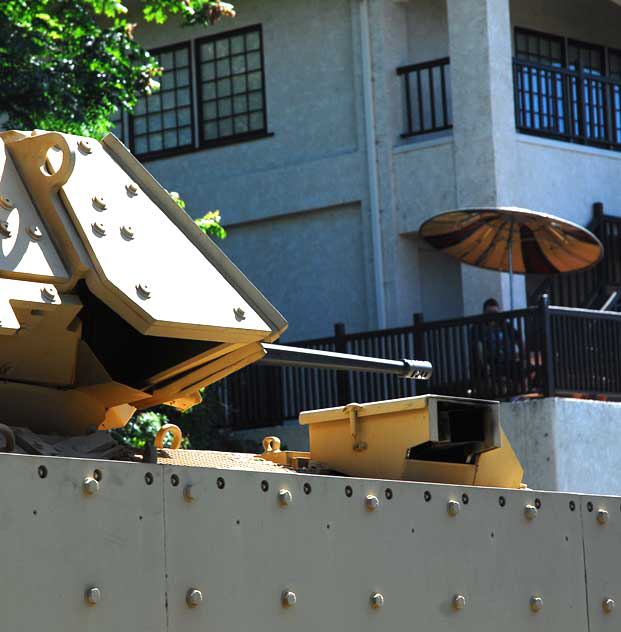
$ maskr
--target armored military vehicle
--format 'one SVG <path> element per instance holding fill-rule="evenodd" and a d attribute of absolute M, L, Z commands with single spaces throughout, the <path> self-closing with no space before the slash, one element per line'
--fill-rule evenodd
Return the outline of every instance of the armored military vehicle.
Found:
<path fill-rule="evenodd" d="M 264 631 L 479 630 L 618 630 L 620 617 L 614 606 L 621 593 L 621 515 L 619 499 L 529 490 L 522 481 L 523 471 L 500 427 L 497 402 L 427 396 L 301 412 L 299 422 L 309 427 L 310 452 L 282 451 L 278 437 L 266 437 L 261 456 L 162 448 L 135 454 L 116 444 L 107 430 L 123 426 L 135 411 L 166 403 L 183 409 L 198 403 L 200 389 L 254 362 L 396 373 L 406 378 L 429 378 L 430 364 L 413 360 L 385 360 L 301 350 L 274 344 L 287 322 L 193 222 L 112 134 L 101 141 L 51 132 L 8 131 L 0 134 L 0 377 L 2 453 L 0 457 L 0 618 L 2 631 Z"/>

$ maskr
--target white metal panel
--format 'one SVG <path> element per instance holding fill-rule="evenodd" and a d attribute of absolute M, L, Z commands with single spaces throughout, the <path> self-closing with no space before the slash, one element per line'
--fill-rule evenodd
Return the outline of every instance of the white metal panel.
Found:
<path fill-rule="evenodd" d="M 586 577 L 590 628 L 591 632 L 621 630 L 621 497 L 585 496 L 580 499 L 583 524 Z M 603 606 L 606 599 L 613 599 L 616 607 L 609 611 Z M 598 512 L 602 510 L 608 513 L 603 515 Z"/>
<path fill-rule="evenodd" d="M 27 278 L 32 274 L 37 280 L 42 277 L 46 280 L 68 278 L 68 272 L 57 251 L 38 212 L 35 208 L 11 158 L 7 155 L 5 143 L 0 138 L 0 195 L 9 198 L 14 206 L 10 211 L 0 204 L 0 219 L 8 221 L 11 237 L 0 239 L 0 271 L 3 276 Z M 33 238 L 30 232 L 36 227 L 40 232 L 40 238 Z"/>
<path fill-rule="evenodd" d="M 161 468 L 150 469 L 134 464 L 48 457 L 44 458 L 1 454 L 0 462 L 0 557 L 3 566 L 0 575 L 0 629 L 10 632 L 30 632 L 127 631 L 146 632 L 164 631 L 166 627 L 164 576 L 164 548 Z M 82 488 L 83 477 L 92 476 L 97 467 L 102 475 L 99 494 L 85 497 Z M 96 606 L 88 606 L 84 599 L 85 590 L 93 586 L 100 588 L 102 599 Z M 144 476 L 149 470 L 154 478 L 152 485 L 146 485 Z M 40 478 L 39 466 L 47 467 L 47 477 Z"/>
<path fill-rule="evenodd" d="M 168 467 L 164 482 L 165 491 L 169 620 L 170 630 L 216 630 L 220 632 L 245 630 L 350 631 L 421 629 L 437 632 L 456 629 L 487 631 L 558 630 L 584 632 L 587 628 L 580 512 L 570 510 L 569 501 L 578 499 L 569 495 L 356 479 Z M 205 600 L 198 608 L 188 608 L 184 598 L 189 588 L 202 590 Z M 280 599 L 284 590 L 296 592 L 296 606 L 283 609 Z M 371 609 L 368 597 L 377 590 L 386 598 L 383 608 Z M 524 506 L 537 500 L 542 504 L 534 520 L 525 518 Z M 294 501 L 283 508 L 276 497 L 280 488 L 289 489 Z M 373 513 L 365 508 L 366 495 L 375 494 L 381 502 Z M 453 518 L 446 512 L 449 499 L 461 502 L 461 512 Z M 466 608 L 457 612 L 451 602 L 457 593 L 466 597 Z M 542 596 L 543 608 L 536 614 L 530 608 L 530 596 Z M 183 488 L 191 482 L 196 501 L 184 501 Z M 181 479 L 176 487 L 169 480 L 173 473 Z M 262 492 L 261 481 L 267 481 L 270 490 Z M 351 497 L 346 496 L 346 486 L 351 486 Z M 220 490 L 217 483 L 220 477 L 225 485 Z M 310 493 L 304 491 L 305 482 L 311 486 Z"/>
<path fill-rule="evenodd" d="M 107 281 L 156 322 L 252 331 L 270 334 L 270 328 L 215 267 L 141 189 L 133 195 L 125 189 L 132 181 L 100 144 L 91 140 L 92 153 L 85 155 L 76 147 L 80 138 L 67 136 L 67 142 L 75 152 L 76 160 L 73 172 L 62 190 L 79 231 L 102 281 Z M 142 298 L 135 288 L 140 284 L 151 286 L 149 299 Z M 102 203 L 97 203 L 93 198 L 101 198 Z M 237 317 L 235 313 L 243 313 L 243 317 Z M 131 238 L 126 232 L 130 228 Z"/>

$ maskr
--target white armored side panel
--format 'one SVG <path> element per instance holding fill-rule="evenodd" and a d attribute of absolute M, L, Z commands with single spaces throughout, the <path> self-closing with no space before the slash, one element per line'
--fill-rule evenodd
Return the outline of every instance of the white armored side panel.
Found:
<path fill-rule="evenodd" d="M 585 557 L 585 572 L 589 613 L 590 632 L 618 631 L 621 627 L 620 617 L 621 613 L 621 498 L 617 497 L 583 496 L 581 500 L 581 510 L 583 522 Z"/>
<path fill-rule="evenodd" d="M 163 632 L 166 628 L 164 577 L 164 529 L 161 468 L 148 469 L 154 479 L 151 485 L 145 483 L 146 468 L 132 464 L 72 459 L 0 455 L 0 545 L 2 564 L 0 575 L 0 629 L 10 632 L 31 632 L 39 630 L 50 632 L 105 632 L 126 630 L 134 632 Z M 85 477 L 99 477 L 95 470 L 101 473 L 98 492 L 88 496 L 83 486 Z M 99 603 L 89 605 L 86 600 L 87 590 L 99 588 Z M 89 481 L 88 492 L 98 486 Z M 97 596 L 94 592 L 89 596 L 95 601 Z"/>
<path fill-rule="evenodd" d="M 555 493 L 346 478 L 9 455 L 0 455 L 0 534 L 3 568 L 0 578 L 1 629 L 16 632 L 45 629 L 54 632 L 129 630 L 136 632 L 241 631 L 359 632 L 408 629 L 444 632 L 449 630 L 579 632 L 619 629 L 621 582 L 621 524 L 620 499 Z"/>
<path fill-rule="evenodd" d="M 579 505 L 578 496 L 511 490 L 503 490 L 372 480 L 175 468 L 170 467 L 165 477 L 169 625 L 171 630 L 198 631 L 208 630 L 235 631 L 242 630 L 315 632 L 321 630 L 352 632 L 410 629 L 444 632 L 449 630 L 579 632 L 588 631 L 580 512 L 570 509 L 570 501 Z M 189 608 L 184 598 L 190 589 L 200 590 L 205 601 L 198 607 Z M 170 483 L 171 474 L 180 477 L 177 487 Z M 190 484 L 190 503 L 182 491 Z"/>

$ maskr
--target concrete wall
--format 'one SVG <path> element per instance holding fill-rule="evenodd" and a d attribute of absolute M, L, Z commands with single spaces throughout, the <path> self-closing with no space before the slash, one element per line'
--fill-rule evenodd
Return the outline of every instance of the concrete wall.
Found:
<path fill-rule="evenodd" d="M 447 9 L 445 0 L 418 0 L 407 3 L 407 18 L 408 60 L 402 65 L 420 63 L 449 56 Z"/>
<path fill-rule="evenodd" d="M 368 323 L 366 309 L 368 298 L 364 272 L 365 266 L 363 233 L 359 204 L 296 214 L 285 217 L 237 225 L 229 230 L 229 236 L 220 246 L 253 282 L 289 320 L 289 327 L 282 340 L 298 340 L 332 335 L 334 322 L 344 322 L 351 331 L 367 329 Z"/>
<path fill-rule="evenodd" d="M 550 33 L 590 43 L 598 44 L 617 48 L 621 48 L 621 33 L 618 28 L 621 18 L 621 7 L 608 0 L 510 0 L 512 25 Z"/>
<path fill-rule="evenodd" d="M 501 404 L 501 423 L 513 447 L 525 470 L 524 481 L 532 488 L 574 492 L 621 495 L 621 470 L 619 466 L 619 454 L 621 450 L 621 404 L 564 398 L 551 398 Z"/>

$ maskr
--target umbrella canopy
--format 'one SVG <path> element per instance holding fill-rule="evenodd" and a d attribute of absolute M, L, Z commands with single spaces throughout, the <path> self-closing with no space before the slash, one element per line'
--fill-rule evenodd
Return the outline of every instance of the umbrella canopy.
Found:
<path fill-rule="evenodd" d="M 603 256 L 603 248 L 599 240 L 588 230 L 576 224 L 552 215 L 513 207 L 466 209 L 442 213 L 424 222 L 420 229 L 420 235 L 434 247 L 463 262 L 475 266 L 504 272 L 526 274 L 552 274 L 580 270 L 596 264 Z"/>

